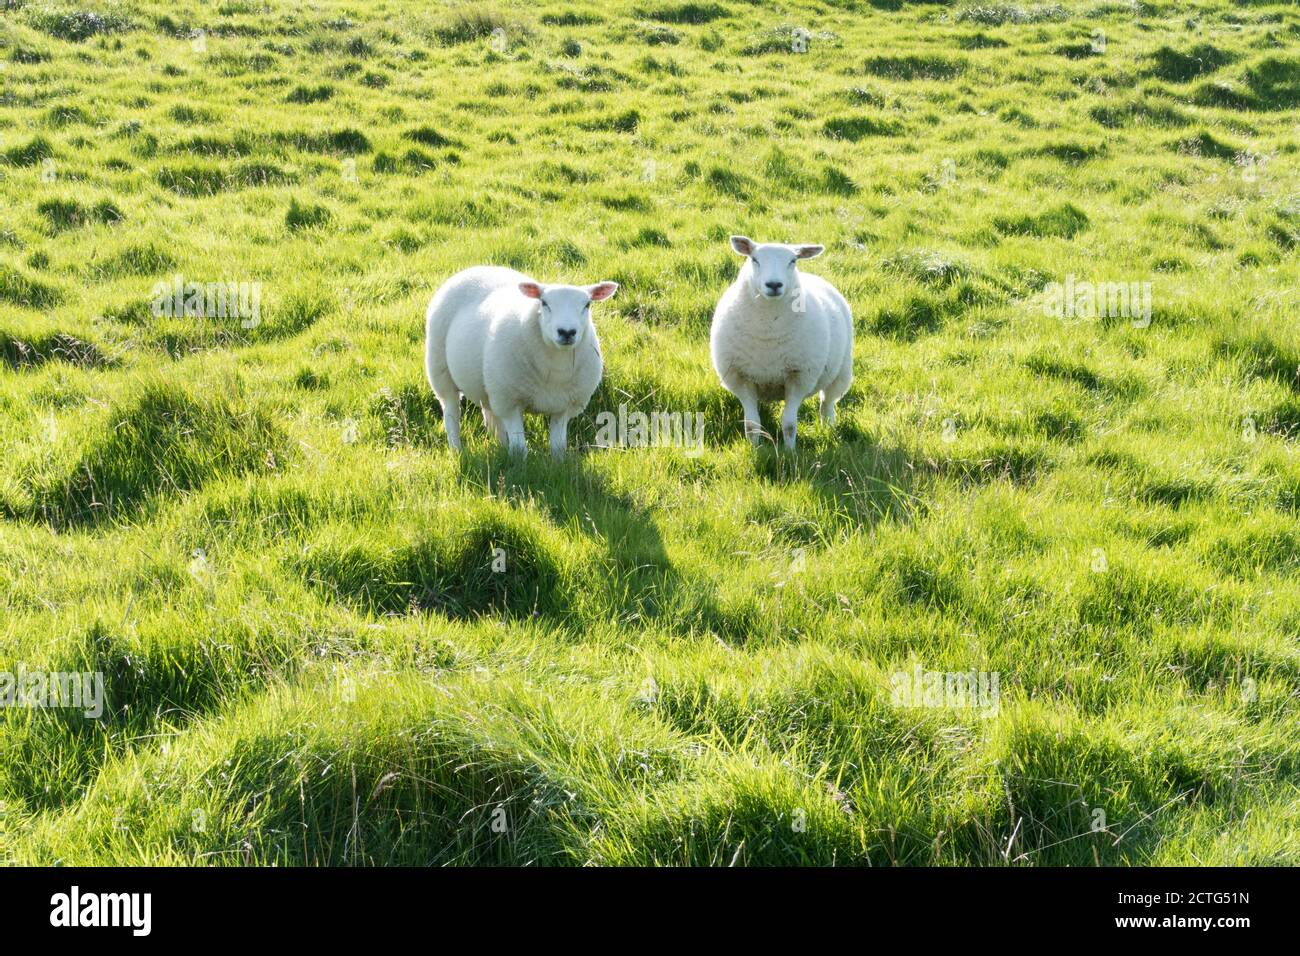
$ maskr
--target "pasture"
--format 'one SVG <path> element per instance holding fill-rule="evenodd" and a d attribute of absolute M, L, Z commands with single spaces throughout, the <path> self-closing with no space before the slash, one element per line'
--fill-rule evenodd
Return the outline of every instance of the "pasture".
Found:
<path fill-rule="evenodd" d="M 629 0 L 558 2 L 0 0 L 0 672 L 103 675 L 102 715 L 65 707 L 0 707 L 0 860 L 29 864 L 1151 865 L 1300 863 L 1300 176 L 1300 7 L 1242 0 L 962 3 Z M 606 377 L 554 462 L 540 420 L 528 420 L 530 457 L 512 461 L 467 408 L 463 454 L 450 452 L 423 368 L 424 306 L 447 275 L 480 262 L 510 266 L 548 282 L 621 284 L 596 313 Z M 803 407 L 797 453 L 752 447 L 709 362 L 709 317 L 739 265 L 731 234 L 827 247 L 803 269 L 834 281 L 855 311 L 855 380 L 832 432 Z M 703 416 L 703 447 L 597 447 L 599 413 Z"/>

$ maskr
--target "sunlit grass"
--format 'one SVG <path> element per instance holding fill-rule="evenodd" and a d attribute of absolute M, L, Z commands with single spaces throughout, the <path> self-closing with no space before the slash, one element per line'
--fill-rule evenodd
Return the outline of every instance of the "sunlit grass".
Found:
<path fill-rule="evenodd" d="M 112 2 L 89 6 L 9 2 L 0 17 L 0 667 L 104 673 L 108 708 L 98 723 L 70 711 L 0 710 L 0 857 L 28 863 L 543 864 L 1297 864 L 1300 512 L 1300 182 L 1296 169 L 1300 12 L 1287 3 L 998 4 L 647 2 L 601 4 Z M 621 283 L 597 317 L 607 378 L 571 432 L 570 458 L 510 461 L 469 414 L 463 456 L 450 454 L 422 368 L 423 306 L 447 274 L 490 261 L 555 281 Z M 840 286 L 856 312 L 855 382 L 832 433 L 805 408 L 797 456 L 751 448 L 707 358 L 710 310 L 739 263 L 725 241 L 731 233 L 828 246 L 810 269 Z M 707 451 L 596 448 L 596 411 L 703 412 Z M 156 314 L 157 284 L 259 283 L 258 321 Z M 916 670 L 998 675 L 993 711 L 902 705 L 892 683 Z M 1059 316 L 1044 307 L 1044 293 L 1072 281 L 1151 283 L 1151 315 Z"/>

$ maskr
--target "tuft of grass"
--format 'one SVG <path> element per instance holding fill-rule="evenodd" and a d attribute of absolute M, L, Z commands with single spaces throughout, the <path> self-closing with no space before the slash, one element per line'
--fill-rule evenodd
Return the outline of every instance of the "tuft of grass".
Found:
<path fill-rule="evenodd" d="M 13 305 L 34 309 L 46 309 L 57 305 L 63 301 L 63 295 L 57 288 L 27 275 L 23 272 L 0 262 L 0 300 Z"/>
<path fill-rule="evenodd" d="M 825 135 L 831 138 L 855 142 L 871 136 L 898 136 L 902 130 L 898 123 L 869 116 L 843 116 L 829 118 L 824 122 L 822 128 Z"/>
<path fill-rule="evenodd" d="M 453 141 L 449 139 L 432 127 L 426 125 L 407 130 L 402 134 L 405 139 L 430 147 L 441 147 L 454 145 Z"/>
<path fill-rule="evenodd" d="M 1244 80 L 1253 95 L 1254 108 L 1268 110 L 1289 110 L 1300 106 L 1300 56 L 1268 56 L 1249 66 L 1245 71 Z"/>
<path fill-rule="evenodd" d="M 10 60 L 15 63 L 26 65 L 38 64 L 50 61 L 51 55 L 45 50 L 19 45 L 15 45 L 10 54 Z"/>
<path fill-rule="evenodd" d="M 906 81 L 921 80 L 951 80 L 962 74 L 966 69 L 966 63 L 963 59 L 936 55 L 905 55 L 901 56 L 877 56 L 866 59 L 864 66 L 865 72 L 872 75 Z"/>
<path fill-rule="evenodd" d="M 125 518 L 160 496 L 185 494 L 222 475 L 273 471 L 288 461 L 292 451 L 279 428 L 265 412 L 224 397 L 197 397 L 184 388 L 149 382 L 135 395 L 114 407 L 92 441 L 62 477 L 56 477 L 33 492 L 33 513 L 58 528 Z"/>
<path fill-rule="evenodd" d="M 1175 145 L 1179 152 L 1197 156 L 1232 161 L 1244 151 L 1240 148 L 1227 143 L 1217 138 L 1207 131 L 1202 130 L 1195 135 L 1178 140 Z"/>
<path fill-rule="evenodd" d="M 1089 219 L 1086 214 L 1071 203 L 1062 203 L 1036 214 L 1030 213 L 1018 215 L 1000 215 L 993 218 L 994 227 L 1003 235 L 1072 238 L 1089 226 Z"/>
<path fill-rule="evenodd" d="M 287 103 L 308 104 L 327 102 L 333 97 L 335 90 L 331 84 L 320 84 L 309 86 L 299 84 L 285 97 Z"/>
<path fill-rule="evenodd" d="M 443 44 L 462 44 L 484 39 L 492 35 L 495 30 L 502 30 L 508 33 L 518 30 L 518 23 L 496 7 L 484 4 L 469 4 L 444 13 L 433 33 Z"/>
<path fill-rule="evenodd" d="M 49 199 L 39 202 L 36 209 L 46 220 L 51 231 L 55 233 L 96 223 L 103 224 L 114 224 L 124 220 L 124 215 L 111 200 L 103 199 L 90 208 L 73 199 Z"/>
<path fill-rule="evenodd" d="M 188 164 L 177 166 L 162 167 L 157 174 L 158 183 L 165 188 L 185 197 L 202 197 L 215 195 L 228 187 L 229 177 L 225 170 L 218 166 L 206 164 Z"/>
<path fill-rule="evenodd" d="M 705 2 L 665 3 L 658 6 L 643 8 L 637 11 L 638 16 L 659 22 L 680 25 L 702 25 L 732 16 L 729 8 L 719 3 Z"/>
<path fill-rule="evenodd" d="M 176 267 L 178 261 L 173 253 L 166 247 L 156 242 L 149 241 L 127 245 L 115 250 L 107 256 L 95 261 L 92 267 L 95 275 L 104 278 L 127 276 L 157 277 Z"/>
<path fill-rule="evenodd" d="M 95 345 L 63 332 L 48 333 L 39 337 L 23 339 L 7 332 L 0 332 L 0 360 L 12 369 L 30 369 L 48 362 L 57 361 L 86 368 L 102 368 L 110 363 L 106 355 Z"/>
<path fill-rule="evenodd" d="M 1236 59 L 1232 53 L 1212 44 L 1204 43 L 1194 46 L 1185 52 L 1176 50 L 1168 46 L 1161 46 L 1152 53 L 1149 58 L 1151 65 L 1148 69 L 1148 75 L 1170 82 L 1186 83 L 1214 72 L 1231 63 Z"/>
<path fill-rule="evenodd" d="M 1069 15 L 1066 9 L 1060 4 L 1048 4 L 1026 5 L 1007 3 L 974 4 L 958 11 L 956 16 L 957 22 L 969 22 L 991 26 L 999 26 L 1010 23 L 1015 24 L 1039 23 L 1066 20 Z"/>
<path fill-rule="evenodd" d="M 328 208 L 321 205 L 312 204 L 308 205 L 300 204 L 297 199 L 293 198 L 285 215 L 285 224 L 291 230 L 295 230 L 317 228 L 328 224 L 332 217 Z"/>
<path fill-rule="evenodd" d="M 51 6 L 29 8 L 26 13 L 27 19 L 35 28 L 59 40 L 80 43 L 99 35 L 121 33 L 132 28 L 132 21 L 116 11 L 70 10 Z"/>
<path fill-rule="evenodd" d="M 23 145 L 11 147 L 3 153 L 4 161 L 9 165 L 21 167 L 28 167 L 37 165 L 54 156 L 54 150 L 49 140 L 41 136 L 36 136 Z"/>
<path fill-rule="evenodd" d="M 567 587 L 542 535 L 507 509 L 470 509 L 459 528 L 445 530 L 439 537 L 422 537 L 396 544 L 385 540 L 358 540 L 353 530 L 347 530 L 341 539 L 326 534 L 319 542 L 310 543 L 299 564 L 299 570 L 311 584 L 324 588 L 336 598 L 355 603 L 369 613 L 381 615 L 433 611 L 452 617 L 501 616 L 564 618 L 567 613 Z"/>

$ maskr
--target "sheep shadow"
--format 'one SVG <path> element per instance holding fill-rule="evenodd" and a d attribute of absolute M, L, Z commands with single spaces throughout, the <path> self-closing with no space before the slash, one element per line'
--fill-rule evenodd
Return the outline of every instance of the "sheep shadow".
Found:
<path fill-rule="evenodd" d="M 469 429 L 458 463 L 457 479 L 474 495 L 536 505 L 556 526 L 597 542 L 604 556 L 589 568 L 589 588 L 574 602 L 567 621 L 580 629 L 588 625 L 593 614 L 620 625 L 637 626 L 656 624 L 679 634 L 709 632 L 730 641 L 744 640 L 752 623 L 719 607 L 714 583 L 704 578 L 684 576 L 670 559 L 660 528 L 650 510 L 610 484 L 609 478 L 591 464 L 590 454 L 571 448 L 563 459 L 555 460 L 534 445 L 525 459 L 514 458 L 480 429 Z"/>
<path fill-rule="evenodd" d="M 516 459 L 484 431 L 476 416 L 465 415 L 465 447 L 458 458 L 457 478 L 472 495 L 534 506 L 556 526 L 598 543 L 602 556 L 587 569 L 581 594 L 553 605 L 567 607 L 559 619 L 580 630 L 595 619 L 633 627 L 655 625 L 681 635 L 708 633 L 730 644 L 743 644 L 762 627 L 762 612 L 754 602 L 721 600 L 718 581 L 705 574 L 684 574 L 670 559 L 663 535 L 652 511 L 612 484 L 604 470 L 593 466 L 592 454 L 571 447 L 565 458 L 554 461 L 538 439 L 543 437 L 537 427 L 530 427 L 530 454 Z M 909 521 L 923 505 L 912 489 L 913 470 L 903 449 L 867 433 L 845 416 L 832 431 L 818 423 L 802 424 L 799 450 L 792 454 L 768 445 L 753 449 L 753 478 L 774 487 L 805 486 L 820 501 L 831 520 L 819 536 L 826 539 L 837 533 L 861 533 L 886 520 Z M 712 435 L 716 443 L 746 442 L 739 405 Z M 774 425 L 764 413 L 765 428 Z"/>
<path fill-rule="evenodd" d="M 759 407 L 763 438 L 753 449 L 754 476 L 774 486 L 805 485 L 834 517 L 832 530 L 868 531 L 886 519 L 908 522 L 925 506 L 915 487 L 916 473 L 904 448 L 867 432 L 848 415 L 862 399 L 852 391 L 839 404 L 839 420 L 835 426 L 826 426 L 818 420 L 813 401 L 801 408 L 796 452 L 789 452 L 782 447 L 779 417 L 781 403 L 764 403 Z M 744 433 L 743 415 L 738 402 L 732 403 L 719 428 L 713 432 L 714 440 L 727 445 L 750 442 Z"/>

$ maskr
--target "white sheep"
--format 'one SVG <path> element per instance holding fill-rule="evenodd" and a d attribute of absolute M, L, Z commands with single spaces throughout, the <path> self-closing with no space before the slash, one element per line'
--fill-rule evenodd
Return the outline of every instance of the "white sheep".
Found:
<path fill-rule="evenodd" d="M 460 395 L 481 407 L 485 426 L 515 453 L 527 455 L 523 413 L 532 412 L 548 416 L 551 451 L 557 458 L 565 452 L 569 419 L 583 410 L 602 379 L 603 360 L 590 313 L 590 303 L 611 298 L 619 286 L 607 281 L 584 287 L 541 284 L 512 269 L 485 266 L 466 269 L 449 278 L 432 297 L 426 313 L 426 375 L 442 407 L 448 445 L 460 450 Z"/>
<path fill-rule="evenodd" d="M 781 421 L 785 447 L 795 448 L 798 409 L 807 396 L 821 392 L 820 415 L 829 426 L 834 424 L 836 403 L 848 390 L 852 381 L 853 321 L 849 304 L 828 281 L 814 275 L 800 275 L 797 260 L 814 258 L 824 251 L 823 245 L 756 244 L 744 236 L 732 236 L 731 247 L 746 259 L 735 282 L 722 294 L 712 319 L 711 342 L 712 362 L 723 386 L 741 401 L 747 434 L 756 445 L 761 439 L 758 401 L 783 398 L 785 403 Z"/>

